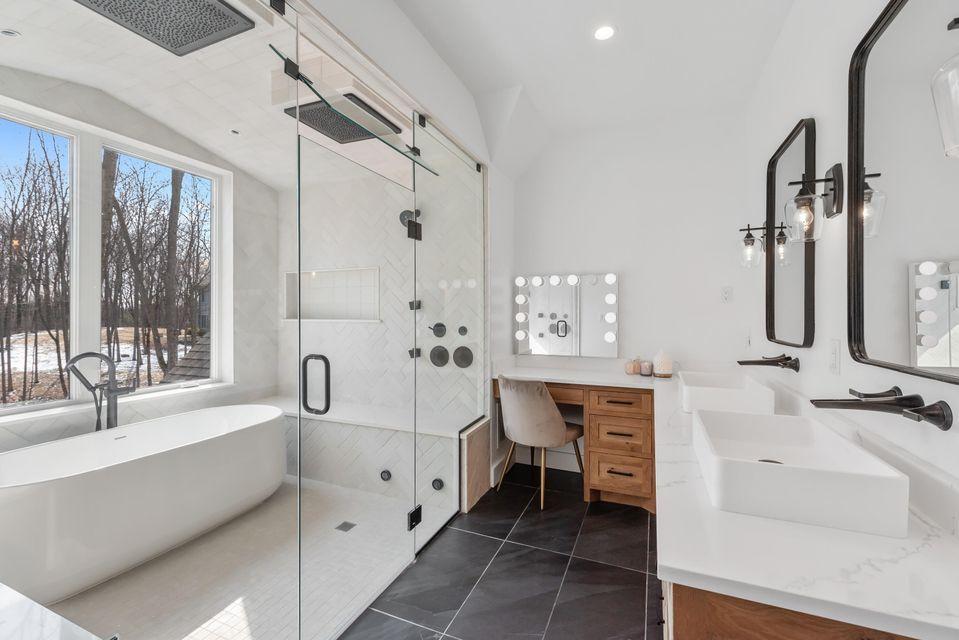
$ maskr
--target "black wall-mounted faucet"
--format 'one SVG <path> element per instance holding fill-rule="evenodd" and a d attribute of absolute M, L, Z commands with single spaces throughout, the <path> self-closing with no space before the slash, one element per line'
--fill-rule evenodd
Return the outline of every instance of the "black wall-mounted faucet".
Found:
<path fill-rule="evenodd" d="M 796 372 L 800 371 L 800 359 L 782 354 L 774 357 L 764 357 L 758 360 L 743 360 L 737 361 L 739 365 L 746 366 L 771 366 L 790 369 Z"/>
<path fill-rule="evenodd" d="M 849 393 L 856 397 L 845 399 L 813 399 L 810 403 L 819 408 L 847 409 L 883 412 L 897 414 L 916 421 L 926 421 L 945 431 L 950 429 L 952 425 L 952 410 L 946 402 L 942 401 L 927 406 L 921 395 L 917 394 L 904 395 L 899 387 L 894 387 L 887 391 L 875 393 L 862 393 L 850 388 Z"/>

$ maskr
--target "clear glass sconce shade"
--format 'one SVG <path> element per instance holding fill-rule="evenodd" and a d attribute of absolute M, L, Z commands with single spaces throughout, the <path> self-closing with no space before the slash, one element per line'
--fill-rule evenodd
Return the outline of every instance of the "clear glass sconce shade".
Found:
<path fill-rule="evenodd" d="M 791 264 L 789 258 L 790 255 L 787 243 L 787 237 L 781 230 L 775 239 L 775 254 L 776 264 L 781 267 L 786 267 Z"/>
<path fill-rule="evenodd" d="M 740 259 L 741 265 L 745 268 L 752 268 L 761 264 L 763 256 L 763 245 L 762 240 L 755 238 L 750 232 L 745 238 L 739 241 L 740 254 Z"/>
<path fill-rule="evenodd" d="M 784 208 L 788 239 L 792 242 L 812 242 L 820 239 L 824 224 L 824 206 L 822 197 L 815 194 L 801 193 L 786 203 Z"/>
<path fill-rule="evenodd" d="M 945 153 L 946 157 L 959 158 L 959 54 L 948 60 L 935 74 L 932 81 L 932 91 Z"/>
<path fill-rule="evenodd" d="M 870 238 L 878 236 L 881 222 L 886 203 L 886 194 L 882 191 L 873 189 L 867 184 L 864 190 L 863 207 L 861 214 L 864 238 Z"/>

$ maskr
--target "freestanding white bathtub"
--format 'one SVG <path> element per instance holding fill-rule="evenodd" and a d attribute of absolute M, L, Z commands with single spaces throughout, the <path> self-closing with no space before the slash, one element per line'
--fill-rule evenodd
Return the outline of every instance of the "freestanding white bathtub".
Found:
<path fill-rule="evenodd" d="M 163 553 L 239 515 L 272 495 L 282 483 L 285 469 L 285 443 L 281 409 L 266 405 L 236 405 L 198 410 L 11 451 L 0 454 L 0 581 L 41 603 L 50 604 L 83 591 Z"/>

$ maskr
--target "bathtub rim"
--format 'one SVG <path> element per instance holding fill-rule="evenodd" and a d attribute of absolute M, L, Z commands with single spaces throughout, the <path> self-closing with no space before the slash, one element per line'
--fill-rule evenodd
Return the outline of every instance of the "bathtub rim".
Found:
<path fill-rule="evenodd" d="M 230 407 L 265 407 L 276 410 L 276 414 L 266 420 L 224 433 L 196 439 L 183 444 L 153 452 L 145 456 L 139 456 L 107 465 L 94 466 L 77 472 L 33 481 L 15 484 L 4 484 L 0 481 L 0 490 L 35 486 L 68 479 L 114 467 L 135 462 L 154 455 L 158 455 L 181 449 L 188 446 L 227 436 L 233 433 L 265 424 L 281 419 L 284 415 L 283 410 L 274 405 L 260 402 L 211 406 L 189 410 L 122 425 L 108 431 L 114 434 L 125 429 L 202 411 L 208 411 Z M 34 444 L 7 451 L 0 452 L 0 464 L 5 455 L 17 453 L 35 448 L 107 432 L 105 428 L 100 431 L 94 431 Z"/>

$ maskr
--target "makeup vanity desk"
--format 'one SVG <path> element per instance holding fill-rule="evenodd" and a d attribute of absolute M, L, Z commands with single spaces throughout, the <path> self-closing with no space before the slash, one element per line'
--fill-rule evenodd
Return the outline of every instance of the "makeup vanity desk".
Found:
<path fill-rule="evenodd" d="M 625 373 L 568 369 L 516 367 L 501 370 L 498 374 L 509 378 L 544 382 L 553 398 L 560 405 L 582 407 L 584 431 L 584 501 L 605 501 L 640 506 L 655 514 L 654 414 L 653 391 L 654 379 Z M 498 382 L 493 378 L 493 396 L 497 406 L 497 415 L 500 419 Z"/>

